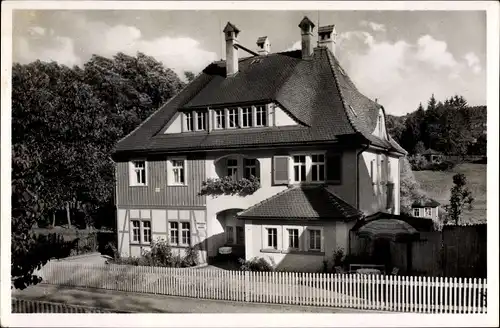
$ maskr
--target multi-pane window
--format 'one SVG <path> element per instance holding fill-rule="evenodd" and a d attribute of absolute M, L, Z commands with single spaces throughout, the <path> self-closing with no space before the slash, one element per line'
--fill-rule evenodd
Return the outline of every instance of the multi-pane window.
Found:
<path fill-rule="evenodd" d="M 257 163 L 256 159 L 249 159 L 245 158 L 244 161 L 244 177 L 248 179 L 252 176 L 257 177 Z"/>
<path fill-rule="evenodd" d="M 184 114 L 185 116 L 186 125 L 185 123 L 186 131 L 193 131 L 194 129 L 193 114 L 190 112 L 188 112 Z"/>
<path fill-rule="evenodd" d="M 244 227 L 238 226 L 236 228 L 236 241 L 238 245 L 243 245 L 245 244 Z"/>
<path fill-rule="evenodd" d="M 215 129 L 224 129 L 226 125 L 225 122 L 226 119 L 224 110 L 220 109 L 221 110 L 215 110 Z"/>
<path fill-rule="evenodd" d="M 322 154 L 318 154 L 316 155 L 312 155 L 311 158 L 312 162 L 311 165 L 311 177 L 312 181 L 324 181 L 325 179 L 325 156 Z"/>
<path fill-rule="evenodd" d="M 133 220 L 131 221 L 132 225 L 132 241 L 135 242 L 139 243 L 140 241 L 140 221 L 138 220 Z"/>
<path fill-rule="evenodd" d="M 266 106 L 256 106 L 256 119 L 255 126 L 258 127 L 267 126 L 267 117 Z"/>
<path fill-rule="evenodd" d="M 196 130 L 200 131 L 201 130 L 206 130 L 206 114 L 208 113 L 204 112 L 201 111 L 196 113 L 197 121 Z"/>
<path fill-rule="evenodd" d="M 317 251 L 321 250 L 321 230 L 313 229 L 309 229 L 309 250 L 313 250 Z"/>
<path fill-rule="evenodd" d="M 238 127 L 238 109 L 236 108 L 230 108 L 228 111 L 228 128 L 234 128 Z"/>
<path fill-rule="evenodd" d="M 430 208 L 425 208 L 425 217 L 431 217 L 432 215 L 432 209 Z"/>
<path fill-rule="evenodd" d="M 173 244 L 178 244 L 179 242 L 179 236 L 178 232 L 179 232 L 178 226 L 179 226 L 178 222 L 170 222 L 170 243 Z"/>
<path fill-rule="evenodd" d="M 238 165 L 238 161 L 235 159 L 228 159 L 227 162 L 227 176 L 231 177 L 234 179 L 238 178 L 237 177 Z"/>
<path fill-rule="evenodd" d="M 243 108 L 242 109 L 242 127 L 246 128 L 247 127 L 251 127 L 252 125 L 252 108 L 250 107 L 245 107 Z"/>
<path fill-rule="evenodd" d="M 234 244 L 234 230 L 232 226 L 226 226 L 226 242 L 229 244 Z"/>
<path fill-rule="evenodd" d="M 299 249 L 299 230 L 297 229 L 287 229 L 288 235 L 288 248 L 291 249 Z"/>
<path fill-rule="evenodd" d="M 418 208 L 414 208 L 413 211 L 413 216 L 418 217 L 420 216 L 420 209 Z"/>
<path fill-rule="evenodd" d="M 184 167 L 185 161 L 183 160 L 172 160 L 172 164 L 173 180 L 174 184 L 185 184 L 185 171 Z"/>
<path fill-rule="evenodd" d="M 294 181 L 299 182 L 307 181 L 306 180 L 306 156 L 302 155 L 297 155 L 299 156 L 293 156 L 294 177 Z"/>
<path fill-rule="evenodd" d="M 277 249 L 277 228 L 267 228 L 267 247 L 274 249 Z"/>
<path fill-rule="evenodd" d="M 190 236 L 191 238 L 190 231 L 190 223 L 188 222 L 182 222 L 181 225 L 181 244 L 188 245 L 190 245 Z"/>
<path fill-rule="evenodd" d="M 133 162 L 132 163 L 133 169 L 133 173 L 132 180 L 133 178 L 132 184 L 137 185 L 145 185 L 146 183 L 146 165 L 145 161 L 135 161 Z"/>
<path fill-rule="evenodd" d="M 151 241 L 151 221 L 142 221 L 143 225 L 143 242 L 146 243 L 150 243 Z"/>

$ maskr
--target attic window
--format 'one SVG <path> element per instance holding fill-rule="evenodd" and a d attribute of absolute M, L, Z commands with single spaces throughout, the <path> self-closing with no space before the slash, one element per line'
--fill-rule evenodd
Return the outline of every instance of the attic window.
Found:
<path fill-rule="evenodd" d="M 250 64 L 259 63 L 263 60 L 260 59 L 253 59 Z"/>
<path fill-rule="evenodd" d="M 346 76 L 346 74 L 342 67 L 340 66 L 338 66 L 338 68 L 340 72 L 343 76 Z"/>
<path fill-rule="evenodd" d="M 356 113 L 351 105 L 349 105 L 349 108 L 353 114 L 357 117 L 357 113 Z"/>

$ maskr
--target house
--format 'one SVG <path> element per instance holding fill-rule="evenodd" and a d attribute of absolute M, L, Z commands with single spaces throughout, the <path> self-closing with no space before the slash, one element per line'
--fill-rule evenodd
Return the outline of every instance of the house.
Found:
<path fill-rule="evenodd" d="M 442 161 L 443 155 L 442 153 L 437 151 L 430 148 L 426 150 L 421 154 L 427 161 L 434 163 L 438 163 Z"/>
<path fill-rule="evenodd" d="M 439 214 L 439 209 L 440 203 L 432 199 L 423 199 L 421 200 L 416 200 L 412 205 L 412 216 L 420 218 L 429 218 L 437 221 Z"/>
<path fill-rule="evenodd" d="M 226 60 L 211 63 L 189 84 L 116 145 L 113 158 L 116 163 L 116 197 L 119 251 L 124 256 L 137 256 L 157 238 L 168 239 L 172 247 L 182 252 L 189 246 L 197 246 L 202 262 L 217 256 L 220 247 L 229 245 L 236 254 L 247 259 L 263 257 L 281 268 L 314 271 L 321 267 L 324 259 L 330 259 L 337 248 L 349 249 L 349 230 L 364 216 L 380 213 L 399 214 L 400 159 L 406 152 L 387 134 L 385 110 L 382 106 L 363 95 L 352 82 L 335 57 L 336 31 L 333 25 L 320 27 L 318 45 L 313 34 L 315 25 L 305 16 L 296 30 L 302 41 L 301 50 L 271 53 L 271 36 L 258 38 L 256 52 L 238 43 L 239 28 L 228 22 L 223 31 L 226 43 Z"/>

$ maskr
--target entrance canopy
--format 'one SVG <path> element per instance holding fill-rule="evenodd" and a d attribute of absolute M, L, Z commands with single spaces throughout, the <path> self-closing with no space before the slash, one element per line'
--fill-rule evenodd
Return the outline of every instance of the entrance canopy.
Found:
<path fill-rule="evenodd" d="M 374 239 L 389 239 L 395 241 L 408 241 L 415 240 L 419 238 L 419 232 L 413 227 L 408 223 L 404 221 L 396 219 L 387 219 L 383 218 L 385 219 L 380 219 L 371 221 L 358 228 L 357 232 L 356 232 L 359 237 Z"/>

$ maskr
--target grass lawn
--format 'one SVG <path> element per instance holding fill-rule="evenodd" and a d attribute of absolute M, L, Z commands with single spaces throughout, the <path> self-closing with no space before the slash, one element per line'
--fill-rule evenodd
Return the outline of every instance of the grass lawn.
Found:
<path fill-rule="evenodd" d="M 467 163 L 460 164 L 450 171 L 446 172 L 436 171 L 418 171 L 414 172 L 416 179 L 420 184 L 422 190 L 426 192 L 428 196 L 445 205 L 449 203 L 450 191 L 453 185 L 452 179 L 454 174 L 459 173 L 463 173 L 467 179 L 467 186 L 471 191 L 474 198 L 474 207 L 472 211 L 466 211 L 463 216 L 463 222 L 477 223 L 486 222 L 486 200 L 487 196 L 486 191 L 487 178 L 486 169 L 486 164 L 476 164 Z"/>

